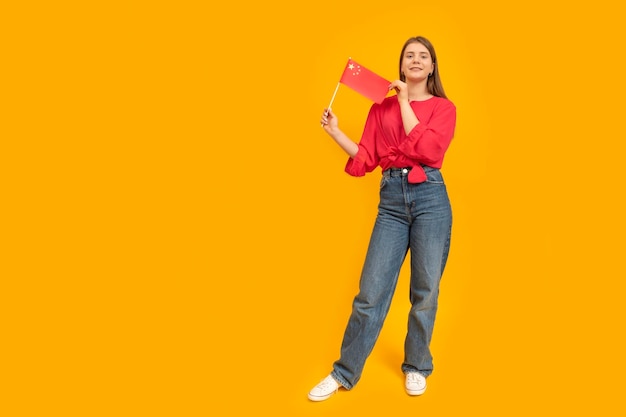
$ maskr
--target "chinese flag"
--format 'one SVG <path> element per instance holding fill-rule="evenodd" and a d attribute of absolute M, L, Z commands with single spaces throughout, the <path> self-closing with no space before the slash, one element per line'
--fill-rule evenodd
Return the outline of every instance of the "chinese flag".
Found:
<path fill-rule="evenodd" d="M 377 74 L 369 70 L 351 59 L 349 59 L 340 80 L 341 83 L 351 88 L 362 95 L 372 100 L 377 103 L 381 103 L 388 93 L 390 82 Z"/>

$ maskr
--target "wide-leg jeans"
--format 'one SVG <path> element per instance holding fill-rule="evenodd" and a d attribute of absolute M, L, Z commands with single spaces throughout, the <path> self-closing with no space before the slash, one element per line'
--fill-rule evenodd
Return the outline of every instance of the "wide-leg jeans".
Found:
<path fill-rule="evenodd" d="M 380 185 L 380 200 L 376 219 L 360 279 L 359 291 L 353 301 L 352 312 L 345 330 L 339 358 L 333 365 L 331 375 L 347 389 L 351 389 L 360 379 L 366 359 L 370 354 L 379 335 L 388 312 L 403 262 L 410 250 L 410 309 L 404 348 L 404 360 L 401 366 L 402 372 L 416 371 L 427 377 L 433 372 L 433 359 L 429 348 L 438 305 L 439 285 L 449 252 L 452 220 L 452 213 L 446 187 L 440 170 L 425 166 L 427 181 L 415 185 L 408 182 L 408 169 L 392 169 L 384 171 Z"/>

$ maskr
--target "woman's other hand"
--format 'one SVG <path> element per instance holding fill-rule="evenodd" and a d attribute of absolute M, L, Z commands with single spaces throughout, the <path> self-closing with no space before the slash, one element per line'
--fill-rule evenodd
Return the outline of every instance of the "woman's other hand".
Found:
<path fill-rule="evenodd" d="M 338 120 L 335 114 L 329 109 L 324 109 L 321 120 L 321 124 L 325 131 L 330 134 L 334 130 L 338 129 Z"/>
<path fill-rule="evenodd" d="M 391 90 L 395 90 L 397 95 L 398 101 L 408 101 L 408 91 L 407 84 L 404 82 L 400 80 L 395 80 L 390 84 L 389 89 Z"/>

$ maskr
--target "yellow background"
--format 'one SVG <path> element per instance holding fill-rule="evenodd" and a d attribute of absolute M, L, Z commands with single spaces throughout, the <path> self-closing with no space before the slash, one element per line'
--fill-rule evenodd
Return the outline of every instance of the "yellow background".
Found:
<path fill-rule="evenodd" d="M 1 7 L 2 79 L 2 264 L 2 416 L 58 416 L 405 415 L 618 415 L 624 412 L 624 244 L 623 15 L 612 1 L 442 1 L 416 2 L 341 1 L 179 2 L 27 2 Z M 404 268 L 390 314 L 359 385 L 323 403 L 310 403 L 305 395 L 329 370 L 337 355 L 376 210 L 379 170 L 361 179 L 343 173 L 346 157 L 318 125 L 349 56 L 388 79 L 396 78 L 399 50 L 408 36 L 427 36 L 436 45 L 444 88 L 459 110 L 457 131 L 443 168 L 454 210 L 453 240 L 432 347 L 436 365 L 426 395 L 415 399 L 405 395 L 400 367 L 408 301 L 407 272 Z M 370 102 L 342 85 L 333 107 L 345 132 L 358 141 Z"/>

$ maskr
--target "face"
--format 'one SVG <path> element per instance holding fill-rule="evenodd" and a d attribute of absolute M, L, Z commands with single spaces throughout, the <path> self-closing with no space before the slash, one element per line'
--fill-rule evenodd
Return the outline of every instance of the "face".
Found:
<path fill-rule="evenodd" d="M 429 77 L 427 76 L 434 71 L 434 64 L 431 56 L 427 48 L 422 44 L 418 42 L 413 42 L 407 46 L 404 52 L 402 64 L 402 69 L 407 81 L 419 81 Z"/>

